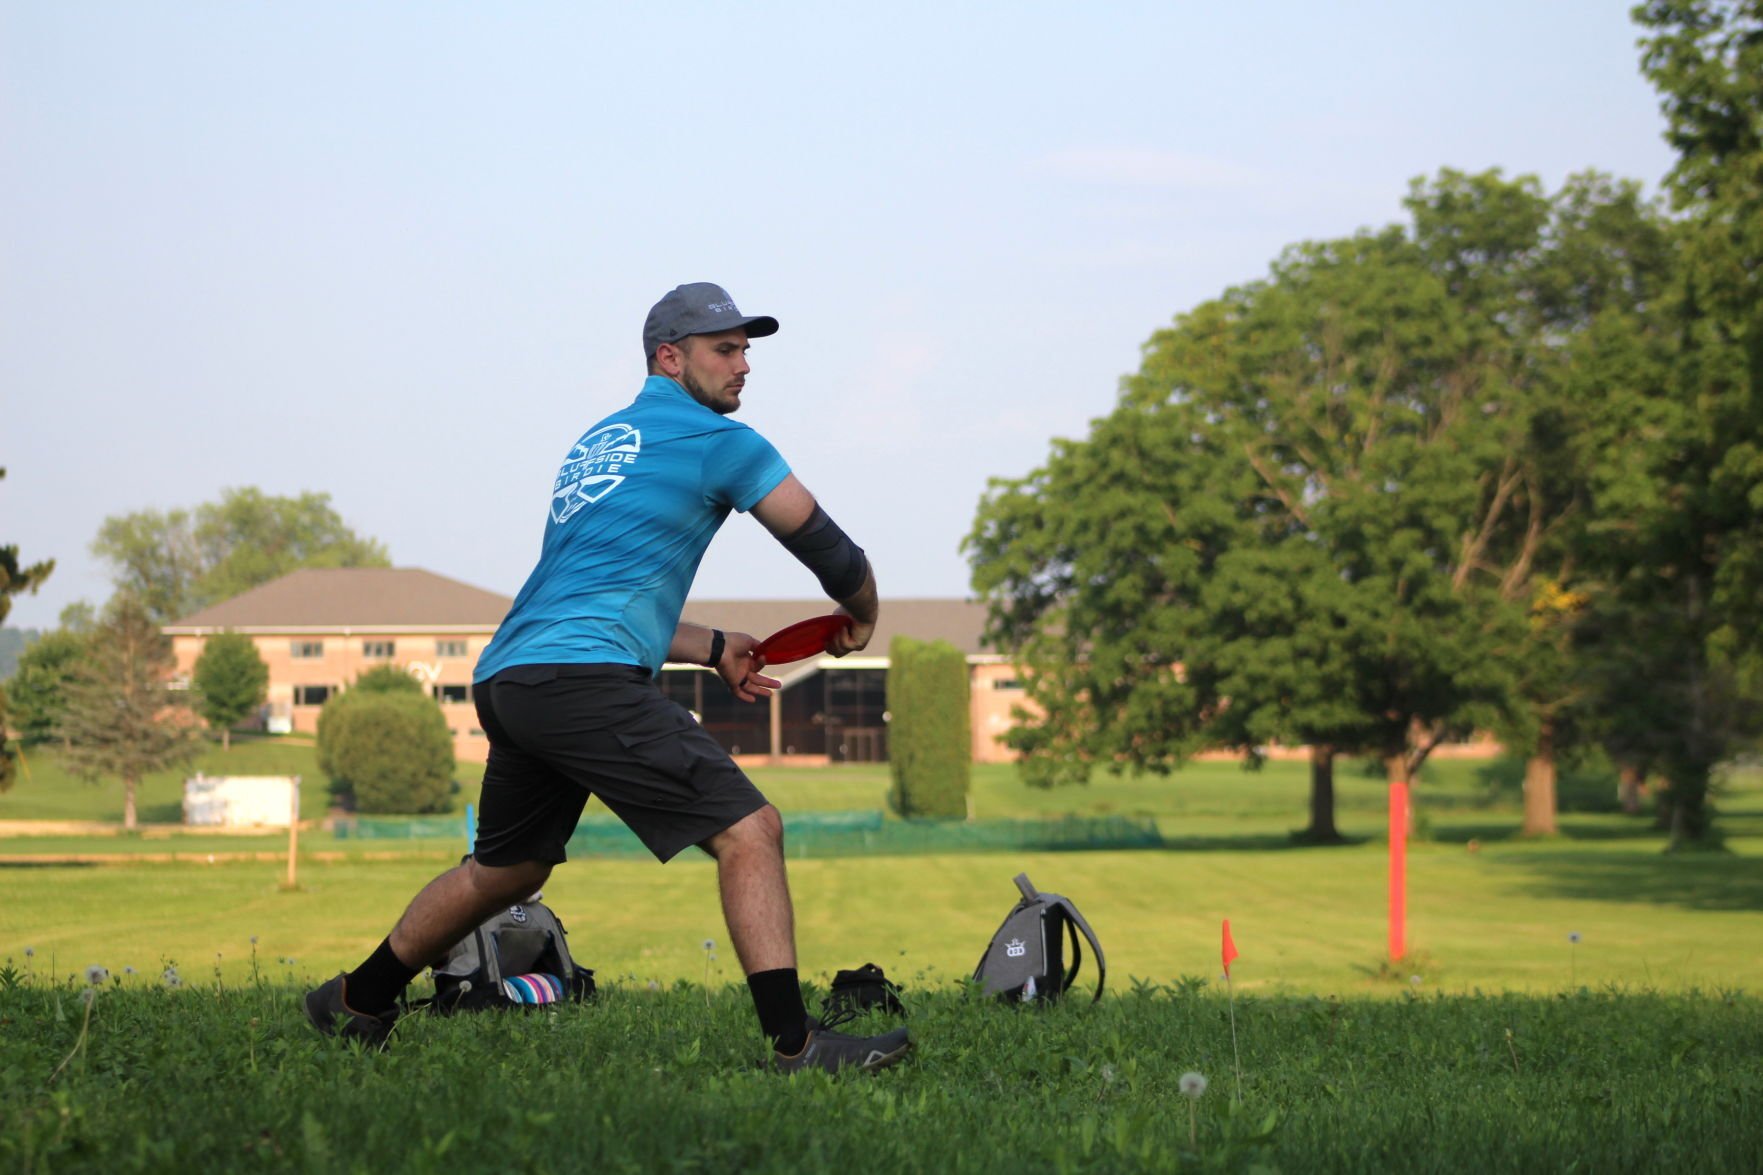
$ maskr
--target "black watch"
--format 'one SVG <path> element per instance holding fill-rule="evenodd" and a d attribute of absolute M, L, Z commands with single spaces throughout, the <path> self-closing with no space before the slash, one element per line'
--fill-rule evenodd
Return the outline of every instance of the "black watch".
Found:
<path fill-rule="evenodd" d="M 725 649 L 725 633 L 719 629 L 712 629 L 712 641 L 709 659 L 704 663 L 705 667 L 715 669 L 719 664 Z"/>

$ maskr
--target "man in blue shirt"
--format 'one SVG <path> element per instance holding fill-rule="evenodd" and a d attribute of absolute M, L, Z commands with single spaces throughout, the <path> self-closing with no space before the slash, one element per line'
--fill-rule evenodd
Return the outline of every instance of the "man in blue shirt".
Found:
<path fill-rule="evenodd" d="M 852 623 L 827 641 L 826 652 L 839 657 L 866 647 L 878 616 L 876 584 L 866 556 L 826 514 L 772 446 L 749 427 L 731 420 L 746 386 L 748 340 L 777 332 L 775 318 L 742 315 L 724 290 L 708 282 L 674 288 L 651 309 L 643 331 L 649 376 L 634 402 L 596 423 L 572 446 L 555 479 L 540 559 L 478 663 L 473 683 L 480 724 L 490 740 L 477 841 L 467 862 L 435 879 L 414 899 L 392 932 L 362 965 L 307 993 L 306 1012 L 317 1028 L 384 1043 L 405 985 L 494 912 L 533 893 L 560 861 L 589 794 L 599 796 L 663 862 L 694 844 L 715 858 L 726 921 L 778 1069 L 879 1069 L 903 1057 L 911 1046 L 905 1028 L 867 1038 L 833 1032 L 808 1016 L 800 993 L 780 817 L 713 738 L 655 686 L 663 662 L 694 662 L 714 669 L 735 695 L 748 703 L 768 697 L 781 683 L 762 674 L 754 636 L 680 623 L 680 612 L 703 553 L 730 511 L 750 512 L 813 572 Z"/>

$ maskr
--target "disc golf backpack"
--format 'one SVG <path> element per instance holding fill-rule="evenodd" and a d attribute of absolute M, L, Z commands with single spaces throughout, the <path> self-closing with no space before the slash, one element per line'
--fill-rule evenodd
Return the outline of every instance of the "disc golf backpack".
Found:
<path fill-rule="evenodd" d="M 985 994 L 1016 1002 L 1056 1000 L 1071 987 L 1081 967 L 1082 955 L 1079 933 L 1088 941 L 1098 970 L 1094 1000 L 1100 1000 L 1105 980 L 1105 961 L 1102 949 L 1090 926 L 1069 899 L 1059 894 L 1038 892 L 1023 872 L 1013 879 L 1023 896 L 1004 920 L 978 963 L 973 977 Z M 1070 942 L 1070 966 L 1065 966 L 1065 945 Z"/>
<path fill-rule="evenodd" d="M 495 913 L 452 949 L 432 970 L 437 993 L 427 1007 L 441 1015 L 463 1010 L 524 1007 L 585 1000 L 596 992 L 592 970 L 577 966 L 570 954 L 565 930 L 554 912 L 535 897 Z"/>

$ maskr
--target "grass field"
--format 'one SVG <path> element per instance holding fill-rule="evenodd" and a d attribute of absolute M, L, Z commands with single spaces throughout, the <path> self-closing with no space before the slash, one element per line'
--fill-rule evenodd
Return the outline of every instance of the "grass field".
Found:
<path fill-rule="evenodd" d="M 1570 810 L 1557 839 L 1519 841 L 1516 796 L 1478 764 L 1440 763 L 1420 788 L 1421 834 L 1409 852 L 1410 957 L 1386 965 L 1382 782 L 1348 769 L 1338 775 L 1343 848 L 1294 847 L 1287 834 L 1304 822 L 1304 767 L 1202 764 L 1169 779 L 1104 777 L 1088 788 L 1034 793 L 1003 768 L 975 773 L 975 815 L 994 818 L 1125 813 L 1156 818 L 1169 848 L 1115 852 L 1006 853 L 791 861 L 804 975 L 823 984 L 834 970 L 874 960 L 905 986 L 919 1047 L 908 1064 L 872 1079 L 777 1078 L 756 1069 L 762 1050 L 723 928 L 709 861 L 572 860 L 545 887 L 581 963 L 598 971 L 603 999 L 550 1014 L 407 1020 L 389 1056 L 363 1055 L 313 1036 L 295 1011 L 300 989 L 360 959 L 425 879 L 457 859 L 463 840 L 343 841 L 303 834 L 304 859 L 297 891 L 282 889 L 283 863 L 233 859 L 240 847 L 274 853 L 285 839 L 175 835 L 0 838 L 0 964 L 0 1168 L 22 1170 L 934 1170 L 988 1172 L 1223 1170 L 1759 1170 L 1763 1160 L 1763 1005 L 1755 996 L 1763 931 L 1763 777 L 1735 774 L 1720 799 L 1726 851 L 1668 855 L 1648 819 Z M 961 983 L 1014 898 L 1016 871 L 1078 902 L 1108 951 L 1109 998 L 1028 1013 L 973 999 Z M 758 771 L 759 784 L 787 811 L 875 808 L 887 786 L 883 768 Z M 0 801 L 0 820 L 107 818 L 121 797 L 58 777 L 51 756 L 37 756 L 33 777 Z M 318 800 L 310 749 L 271 741 L 210 758 L 209 772 L 302 774 Z M 1229 917 L 1240 956 L 1233 967 L 1243 1098 L 1236 1102 L 1228 1007 L 1219 977 L 1219 920 Z M 84 1023 L 80 975 L 92 964 L 113 974 Z M 142 859 L 165 849 L 220 850 L 215 863 Z M 149 817 L 175 803 L 176 779 L 154 782 Z M 1192 1103 L 1175 1086 L 1189 1069 L 1212 1082 Z M 21 864 L 63 851 L 111 864 Z M 1609 807 L 1605 791 L 1573 792 L 1573 807 Z M 173 992 L 158 977 L 171 964 L 185 982 Z"/>

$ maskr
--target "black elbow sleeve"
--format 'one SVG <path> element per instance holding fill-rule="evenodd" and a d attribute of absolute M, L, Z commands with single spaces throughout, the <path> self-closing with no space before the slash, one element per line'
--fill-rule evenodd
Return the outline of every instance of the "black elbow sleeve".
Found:
<path fill-rule="evenodd" d="M 817 504 L 809 519 L 793 533 L 782 541 L 785 548 L 817 576 L 823 589 L 830 598 L 841 601 L 850 597 L 862 588 L 868 576 L 869 564 L 865 554 Z"/>

